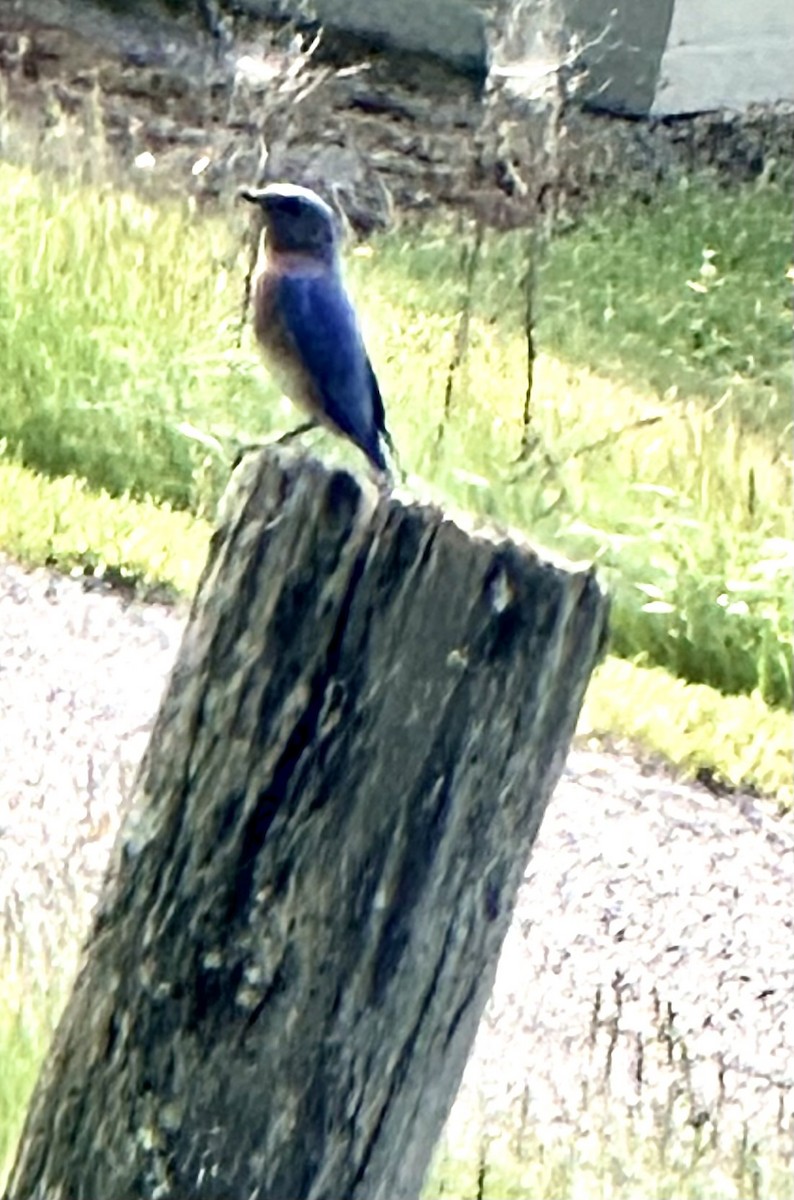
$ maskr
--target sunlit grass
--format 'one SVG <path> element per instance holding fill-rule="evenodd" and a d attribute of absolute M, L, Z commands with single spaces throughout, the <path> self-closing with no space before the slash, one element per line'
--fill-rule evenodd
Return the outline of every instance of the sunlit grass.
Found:
<path fill-rule="evenodd" d="M 597 560 L 613 594 L 612 648 L 621 655 L 665 668 L 693 682 L 706 682 L 727 692 L 759 691 L 772 703 L 790 705 L 792 680 L 790 583 L 794 566 L 789 465 L 760 435 L 745 432 L 697 399 L 669 403 L 543 356 L 536 366 L 533 448 L 526 463 L 514 464 L 521 439 L 520 412 L 493 409 L 495 380 L 506 397 L 520 397 L 522 354 L 518 336 L 502 347 L 501 370 L 496 367 L 495 332 L 482 342 L 476 330 L 468 361 L 468 378 L 445 429 L 441 453 L 435 454 L 428 427 L 434 432 L 442 416 L 443 388 L 432 378 L 422 410 L 399 383 L 407 371 L 395 372 L 396 413 L 408 457 L 440 492 L 464 506 L 529 532 L 533 537 L 576 557 Z"/>
<path fill-rule="evenodd" d="M 794 806 L 794 764 L 792 760 L 792 723 L 790 713 L 768 707 L 757 693 L 747 696 L 724 696 L 708 686 L 687 683 L 658 668 L 644 668 L 610 655 L 594 672 L 579 721 L 578 734 L 581 739 L 602 736 L 673 764 L 686 776 L 695 777 L 701 770 L 713 771 L 717 779 L 739 788 L 750 786 L 765 794 L 776 797 L 781 812 Z"/>
<path fill-rule="evenodd" d="M 69 478 L 48 479 L 14 463 L 0 461 L 0 546 L 26 566 L 49 563 L 62 571 L 99 576 L 147 595 L 188 597 L 195 590 L 208 549 L 212 525 L 202 518 L 151 502 L 93 492 L 81 481 Z M 587 695 L 579 727 L 580 738 L 603 737 L 663 757 L 688 776 L 709 767 L 718 778 L 735 785 L 753 786 L 787 809 L 794 799 L 790 714 L 767 707 L 760 696 L 724 696 L 710 687 L 687 684 L 661 669 L 649 669 L 611 656 L 595 670 Z"/>
<path fill-rule="evenodd" d="M 728 187 L 705 174 L 660 185 L 649 204 L 613 191 L 584 220 L 557 237 L 539 266 L 538 305 L 542 346 L 571 365 L 589 368 L 660 396 L 670 391 L 703 396 L 709 404 L 719 400 L 731 416 L 741 416 L 750 427 L 778 436 L 792 429 L 791 380 L 791 168 L 780 168 L 778 179 Z M 392 237 L 379 244 L 388 293 L 399 308 L 454 317 L 460 305 L 462 280 L 461 259 L 474 237 L 471 225 L 461 225 L 452 237 L 448 229 Z M 505 329 L 522 327 L 525 308 L 523 281 L 527 263 L 528 237 L 521 231 L 485 237 L 475 278 L 475 312 Z"/>
<path fill-rule="evenodd" d="M 611 646 L 618 653 L 729 692 L 760 692 L 771 704 L 791 705 L 792 678 L 790 455 L 781 420 L 791 405 L 780 380 L 786 301 L 783 187 L 749 187 L 730 196 L 707 183 L 664 193 L 654 208 L 607 210 L 553 244 L 541 274 L 539 342 L 530 428 L 521 426 L 527 374 L 521 316 L 525 242 L 517 235 L 486 236 L 477 273 L 467 353 L 456 374 L 446 421 L 444 399 L 462 299 L 461 251 L 470 231 L 455 237 L 397 230 L 347 262 L 404 462 L 436 494 L 574 555 L 598 560 L 614 594 Z M 209 219 L 174 204 L 153 205 L 116 188 L 60 186 L 10 166 L 0 166 L 0 426 L 10 456 L 52 475 L 80 476 L 94 488 L 212 514 L 235 446 L 292 420 L 261 370 L 248 331 L 238 346 L 245 257 L 242 214 Z M 707 312 L 711 341 L 732 346 L 731 377 L 691 348 L 694 305 Z M 205 439 L 216 438 L 229 453 L 225 462 Z"/>
<path fill-rule="evenodd" d="M 47 479 L 15 463 L 0 461 L 0 547 L 26 566 L 49 564 L 62 571 L 85 575 L 105 575 L 117 584 L 129 586 L 143 592 L 155 588 L 159 594 L 189 594 L 194 590 L 205 558 L 211 530 L 208 522 L 187 512 L 170 510 L 166 505 L 91 491 L 84 481 L 70 477 Z"/>
<path fill-rule="evenodd" d="M 0 998 L 0 1189 L 2 1189 L 11 1166 L 29 1101 L 62 1006 L 61 976 L 53 971 L 50 987 L 43 987 L 38 979 L 29 976 L 17 977 L 7 971 L 7 963 L 0 961 L 4 982 L 3 994 Z"/>
<path fill-rule="evenodd" d="M 47 1043 L 46 1039 L 40 1031 L 33 1033 L 25 1027 L 22 1014 L 18 1011 L 12 1013 L 0 1010 L 0 1062 L 2 1066 L 0 1073 L 0 1187 L 2 1187 L 10 1167 L 13 1154 L 21 1129 L 23 1119 Z"/>
<path fill-rule="evenodd" d="M 220 243 L 228 250 L 228 239 L 219 225 L 193 230 L 185 212 L 171 206 L 156 208 L 114 188 L 57 188 L 20 170 L 0 166 L 0 262 L 0 361 L 2 437 L 27 463 L 50 474 L 79 474 L 91 484 L 116 493 L 150 494 L 183 506 L 199 503 L 194 476 L 202 450 L 179 430 L 199 412 L 203 421 L 219 402 L 225 410 L 235 397 L 223 364 L 234 337 L 224 325 L 217 299 L 225 281 Z"/>
<path fill-rule="evenodd" d="M 660 1114 L 654 1122 L 639 1121 L 613 1104 L 606 1090 L 593 1103 L 591 1111 L 584 1110 L 568 1138 L 547 1141 L 525 1132 L 518 1151 L 519 1130 L 507 1124 L 500 1137 L 475 1131 L 470 1140 L 440 1146 L 421 1200 L 636 1200 L 764 1200 L 783 1200 L 791 1195 L 791 1168 L 785 1152 L 785 1138 L 758 1140 L 738 1135 L 728 1144 L 713 1145 L 690 1124 L 687 1113 L 676 1112 L 672 1099 L 669 1113 Z"/>
<path fill-rule="evenodd" d="M 625 658 L 609 657 L 594 674 L 580 725 L 580 737 L 625 738 L 693 773 L 703 766 L 738 786 L 750 783 L 789 806 L 792 799 L 790 729 L 792 520 L 790 498 L 790 206 L 786 182 L 726 190 L 694 179 L 686 189 L 662 189 L 651 207 L 615 200 L 554 243 L 540 269 L 538 359 L 529 430 L 521 425 L 527 375 L 522 316 L 527 238 L 519 234 L 486 236 L 477 275 L 467 354 L 454 380 L 449 415 L 441 420 L 463 296 L 461 257 L 472 231 L 398 229 L 347 262 L 395 435 L 415 490 L 520 529 L 542 544 L 597 561 L 613 595 L 612 648 Z M 0 545 L 23 562 L 104 574 L 125 584 L 191 593 L 203 565 L 215 502 L 226 481 L 234 446 L 290 423 L 290 416 L 261 370 L 248 332 L 237 345 L 245 259 L 242 216 L 200 217 L 183 206 L 147 203 L 116 188 L 60 186 L 23 170 L 0 164 Z M 783 1167 L 745 1144 L 723 1165 L 697 1147 L 685 1122 L 662 1161 L 660 1131 L 613 1126 L 603 1125 L 565 1146 L 533 1144 L 516 1153 L 494 1140 L 462 1157 L 460 1146 L 442 1148 L 426 1197 L 582 1196 L 706 1198 L 784 1194 Z M 22 987 L 0 1009 L 0 1175 L 16 1137 L 58 1005 Z M 360 467 L 354 452 L 321 441 L 322 450 Z"/>

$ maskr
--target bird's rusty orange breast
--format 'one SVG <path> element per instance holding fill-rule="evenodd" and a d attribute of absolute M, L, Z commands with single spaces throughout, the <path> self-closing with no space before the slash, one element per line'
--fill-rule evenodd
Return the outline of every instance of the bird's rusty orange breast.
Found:
<path fill-rule="evenodd" d="M 287 265 L 280 262 L 281 256 L 271 255 L 254 282 L 254 332 L 263 352 L 269 371 L 288 398 L 305 409 L 312 417 L 325 421 L 321 398 L 317 396 L 314 382 L 301 360 L 294 342 L 286 326 L 278 305 L 278 285 L 281 269 L 286 269 Z"/>

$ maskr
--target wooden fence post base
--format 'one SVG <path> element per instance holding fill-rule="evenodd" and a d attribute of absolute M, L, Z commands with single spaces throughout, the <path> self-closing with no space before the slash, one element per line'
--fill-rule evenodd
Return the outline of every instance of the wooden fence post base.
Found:
<path fill-rule="evenodd" d="M 292 449 L 248 457 L 238 469 L 119 840 L 82 968 L 32 1101 L 8 1192 L 8 1200 L 200 1200 L 415 1200 L 454 1096 L 488 995 L 517 892 L 545 806 L 562 766 L 589 676 L 605 634 L 606 604 L 592 573 L 546 562 L 524 544 L 466 531 L 434 508 L 405 504 Z"/>

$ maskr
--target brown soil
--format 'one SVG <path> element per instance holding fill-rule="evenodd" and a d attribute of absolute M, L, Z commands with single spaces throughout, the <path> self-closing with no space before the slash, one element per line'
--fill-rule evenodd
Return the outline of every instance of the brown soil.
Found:
<path fill-rule="evenodd" d="M 494 86 L 486 89 L 432 61 L 375 53 L 355 55 L 355 46 L 330 61 L 324 44 L 304 62 L 291 29 L 227 20 L 223 36 L 214 39 L 193 20 L 178 20 L 155 2 L 127 11 L 80 0 L 13 0 L 0 10 L 0 155 L 118 181 L 158 195 L 171 191 L 209 201 L 231 197 L 238 186 L 264 177 L 296 180 L 317 188 L 344 209 L 352 224 L 362 232 L 390 224 L 397 212 L 430 213 L 452 208 L 503 226 L 525 225 L 551 205 L 568 220 L 615 184 L 650 201 L 658 182 L 708 165 L 729 181 L 773 173 L 789 161 L 794 114 L 784 108 L 736 114 L 714 113 L 672 122 L 626 120 L 579 111 L 571 101 L 558 110 L 553 96 L 529 102 Z"/>

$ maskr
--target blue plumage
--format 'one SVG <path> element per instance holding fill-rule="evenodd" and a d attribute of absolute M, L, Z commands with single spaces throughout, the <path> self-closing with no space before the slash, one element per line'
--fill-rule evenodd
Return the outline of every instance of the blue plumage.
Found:
<path fill-rule="evenodd" d="M 254 285 L 254 329 L 272 372 L 289 397 L 306 409 L 312 418 L 328 426 L 357 444 L 378 472 L 388 471 L 382 443 L 391 446 L 381 394 L 362 337 L 353 307 L 344 287 L 338 260 L 336 222 L 332 211 L 314 192 L 291 185 L 271 185 L 259 191 L 244 191 L 241 195 L 262 207 L 266 230 L 264 266 Z"/>
<path fill-rule="evenodd" d="M 292 339 L 303 368 L 310 376 L 323 417 L 362 449 L 378 469 L 385 470 L 386 466 L 379 440 L 384 431 L 378 425 L 376 409 L 380 396 L 352 307 L 336 271 L 320 275 L 282 274 L 276 286 L 276 302 L 287 334 Z"/>

